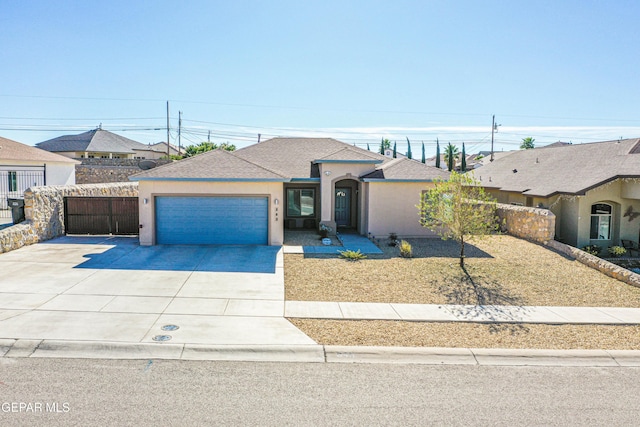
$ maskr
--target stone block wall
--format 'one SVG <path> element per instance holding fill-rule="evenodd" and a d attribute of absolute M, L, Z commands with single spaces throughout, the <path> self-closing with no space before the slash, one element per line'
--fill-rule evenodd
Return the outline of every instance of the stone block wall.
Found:
<path fill-rule="evenodd" d="M 129 182 L 129 177 L 142 171 L 138 165 L 144 159 L 118 159 L 84 158 L 76 160 L 81 160 L 83 164 L 78 164 L 75 168 L 77 184 L 88 184 L 118 182 Z M 158 166 L 172 162 L 171 160 L 161 159 L 154 160 Z"/>
<path fill-rule="evenodd" d="M 33 187 L 24 192 L 25 206 L 25 222 L 0 230 L 0 253 L 10 251 L 26 245 L 64 235 L 64 197 L 138 197 L 138 187 L 137 183 L 109 183 L 105 184 L 95 184 L 64 186 Z"/>
<path fill-rule="evenodd" d="M 507 232 L 511 235 L 544 244 L 554 240 L 555 232 L 555 216 L 550 210 L 535 208 L 504 204 L 497 204 L 497 214 L 501 222 L 502 230 Z"/>
<path fill-rule="evenodd" d="M 587 253 L 577 248 L 552 240 L 546 245 L 570 257 L 575 259 L 579 262 L 597 270 L 609 276 L 626 283 L 640 288 L 640 275 L 596 256 Z"/>
<path fill-rule="evenodd" d="M 38 242 L 39 240 L 34 227 L 27 221 L 0 230 L 0 253 L 8 252 L 10 251 L 24 246 L 33 244 Z"/>

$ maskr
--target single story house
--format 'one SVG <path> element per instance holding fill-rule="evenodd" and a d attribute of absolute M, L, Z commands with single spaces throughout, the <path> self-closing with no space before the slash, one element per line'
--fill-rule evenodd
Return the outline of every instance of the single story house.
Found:
<path fill-rule="evenodd" d="M 562 144 L 526 150 L 515 151 L 503 157 L 499 157 L 472 173 L 482 186 L 500 202 L 549 209 L 556 215 L 556 239 L 578 248 L 592 244 L 604 247 L 621 244 L 623 240 L 633 241 L 637 246 L 640 236 L 640 138 L 582 144 Z"/>
<path fill-rule="evenodd" d="M 35 144 L 38 148 L 70 158 L 76 159 L 91 158 L 116 159 L 158 159 L 167 156 L 167 148 L 165 143 L 150 145 L 144 144 L 102 129 L 102 127 L 76 135 L 65 135 Z"/>
<path fill-rule="evenodd" d="M 25 190 L 32 186 L 55 185 L 75 185 L 75 165 L 80 162 L 5 138 L 0 137 L 0 209 L 7 209 L 7 198 L 22 198 Z"/>
<path fill-rule="evenodd" d="M 364 235 L 387 237 L 391 232 L 403 236 L 429 236 L 434 234 L 419 225 L 418 207 L 422 193 L 433 185 L 434 179 L 448 179 L 448 173 L 407 158 L 394 159 L 329 138 L 275 138 L 231 152 L 216 150 L 165 165 L 134 175 L 130 179 L 139 181 L 140 244 L 260 244 L 279 245 L 283 243 L 285 227 L 293 229 L 304 228 L 316 229 L 322 223 L 333 230 L 349 229 Z"/>

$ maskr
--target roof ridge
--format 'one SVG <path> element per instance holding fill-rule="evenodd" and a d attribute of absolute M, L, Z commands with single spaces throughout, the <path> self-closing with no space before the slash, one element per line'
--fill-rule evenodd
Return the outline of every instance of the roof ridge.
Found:
<path fill-rule="evenodd" d="M 379 165 L 379 169 L 385 169 L 393 166 L 404 160 L 412 160 L 405 157 L 401 158 L 393 158 L 386 162 Z"/>
<path fill-rule="evenodd" d="M 315 160 L 321 160 L 335 155 L 343 151 L 348 151 L 371 158 L 373 160 L 381 160 L 379 157 L 372 155 L 370 151 L 362 149 L 358 147 L 351 146 L 343 142 L 346 146 L 339 149 L 327 155 Z M 339 142 L 341 141 L 336 141 Z"/>
<path fill-rule="evenodd" d="M 210 150 L 213 151 L 217 151 L 219 150 L 233 156 L 234 158 L 238 159 L 255 166 L 268 172 L 273 173 L 284 178 L 289 178 L 288 176 L 284 175 L 281 173 L 270 169 L 251 161 L 243 158 L 237 155 L 232 151 L 225 150 L 221 148 L 217 148 L 216 150 Z"/>

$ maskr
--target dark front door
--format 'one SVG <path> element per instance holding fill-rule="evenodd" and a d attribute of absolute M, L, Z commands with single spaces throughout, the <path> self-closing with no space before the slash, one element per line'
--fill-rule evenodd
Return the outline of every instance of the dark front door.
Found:
<path fill-rule="evenodd" d="M 351 188 L 335 188 L 335 219 L 337 226 L 342 226 L 347 227 L 351 226 L 351 210 L 350 206 L 351 198 Z"/>

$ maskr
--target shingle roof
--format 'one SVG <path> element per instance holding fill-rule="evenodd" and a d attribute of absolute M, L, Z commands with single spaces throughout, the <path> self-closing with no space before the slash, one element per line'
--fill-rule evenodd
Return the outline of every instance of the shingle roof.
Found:
<path fill-rule="evenodd" d="M 476 178 L 481 180 L 481 185 L 492 188 L 534 196 L 548 197 L 557 194 L 580 194 L 619 177 L 640 177 L 640 139 L 627 139 L 625 140 L 538 148 L 527 150 L 521 150 L 487 164 L 473 172 Z"/>
<path fill-rule="evenodd" d="M 432 180 L 436 178 L 448 178 L 448 172 L 405 158 L 394 159 L 329 138 L 276 138 L 232 152 L 216 150 L 133 175 L 132 180 L 169 179 L 256 180 L 283 180 L 311 178 L 318 177 L 318 162 L 328 161 L 369 162 L 378 169 L 371 174 L 367 174 L 362 178 L 405 180 Z"/>
<path fill-rule="evenodd" d="M 6 138 L 0 137 L 0 161 L 25 161 L 48 162 L 73 163 L 80 163 L 75 160 L 56 154 L 17 142 Z"/>
<path fill-rule="evenodd" d="M 369 156 L 373 162 L 378 160 L 385 161 L 390 160 L 386 157 L 370 151 L 349 145 L 331 138 L 274 138 L 269 140 L 237 150 L 235 154 L 244 159 L 263 166 L 282 175 L 294 178 L 304 178 L 317 177 L 316 173 L 312 172 L 312 163 L 349 147 L 349 156 L 354 157 L 358 152 L 362 156 Z"/>
<path fill-rule="evenodd" d="M 406 158 L 396 158 L 377 167 L 375 171 L 362 176 L 363 179 L 410 180 L 424 180 L 447 179 L 451 175 L 447 171 L 431 166 L 429 166 L 418 161 Z"/>
<path fill-rule="evenodd" d="M 102 129 L 96 129 L 76 135 L 66 135 L 55 138 L 36 144 L 37 147 L 51 152 L 96 152 L 126 154 L 130 154 L 135 153 L 134 149 L 147 150 L 149 146 Z"/>
<path fill-rule="evenodd" d="M 379 157 L 381 156 L 374 153 L 351 146 L 348 146 L 326 156 L 316 159 L 315 162 L 332 161 L 364 162 L 380 163 L 385 161 Z"/>
<path fill-rule="evenodd" d="M 221 149 L 217 149 L 185 159 L 171 163 L 133 175 L 131 180 L 177 179 L 248 180 L 287 180 L 285 177 L 246 160 L 239 158 L 236 154 Z"/>

